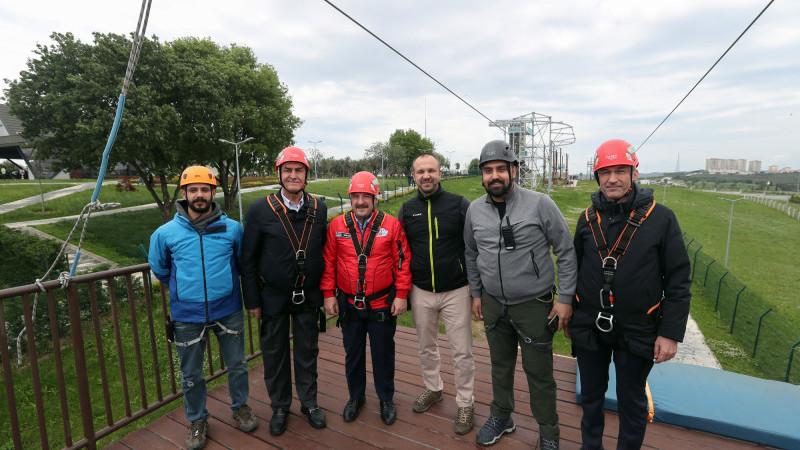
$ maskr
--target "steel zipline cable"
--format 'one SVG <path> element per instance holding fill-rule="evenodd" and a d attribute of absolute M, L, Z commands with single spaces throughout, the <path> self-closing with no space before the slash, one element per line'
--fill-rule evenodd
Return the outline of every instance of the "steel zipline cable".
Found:
<path fill-rule="evenodd" d="M 82 220 L 84 221 L 73 263 L 69 272 L 62 272 L 58 278 L 61 283 L 62 288 L 66 288 L 70 278 L 74 275 L 80 260 L 82 246 L 91 212 L 95 210 L 102 210 L 119 206 L 119 203 L 99 203 L 98 198 L 107 168 L 109 155 L 116 137 L 122 117 L 126 95 L 138 62 L 147 26 L 152 0 L 142 0 L 142 4 L 125 75 L 117 107 L 115 119 L 104 150 L 97 181 L 90 202 L 85 205 L 68 236 L 55 259 L 43 276 L 35 281 L 41 291 L 46 292 L 41 281 L 46 280 L 64 254 L 69 243 Z M 16 339 L 17 355 L 17 363 L 22 365 L 22 354 L 21 341 L 27 327 L 23 327 Z M 31 322 L 35 320 L 38 301 L 38 291 L 34 296 L 32 307 Z"/>
<path fill-rule="evenodd" d="M 705 73 L 667 115 L 637 148 L 637 153 L 644 145 L 668 119 L 695 89 L 716 66 L 727 54 L 733 47 L 766 11 L 772 4 L 776 0 L 770 0 L 769 2 L 723 53 Z"/>
<path fill-rule="evenodd" d="M 410 64 L 443 88 L 481 116 L 490 122 L 489 123 L 505 132 L 502 127 L 496 124 L 494 120 L 491 119 L 479 110 L 426 71 L 403 54 L 385 41 L 344 11 L 329 0 L 323 0 L 333 8 L 348 19 L 361 28 Z"/>

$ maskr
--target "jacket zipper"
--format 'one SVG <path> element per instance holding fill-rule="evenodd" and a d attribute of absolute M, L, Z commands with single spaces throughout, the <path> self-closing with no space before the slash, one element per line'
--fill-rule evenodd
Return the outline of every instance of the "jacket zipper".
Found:
<path fill-rule="evenodd" d="M 209 321 L 208 298 L 207 293 L 207 285 L 205 265 L 204 254 L 204 250 L 202 234 L 198 233 L 199 234 L 201 255 L 201 263 L 203 278 L 204 293 L 205 303 L 206 323 L 210 322 Z"/>
<path fill-rule="evenodd" d="M 429 255 L 431 271 L 431 280 L 432 292 L 436 292 L 435 283 L 434 265 L 433 252 L 433 231 L 431 221 L 431 202 L 432 201 L 428 200 L 428 220 L 429 242 Z M 437 239 L 438 237 L 438 223 L 437 225 Z"/>
<path fill-rule="evenodd" d="M 530 250 L 530 254 L 533 265 L 534 270 L 537 277 L 538 279 L 539 275 L 539 270 L 538 266 L 535 261 L 535 256 L 533 250 Z"/>

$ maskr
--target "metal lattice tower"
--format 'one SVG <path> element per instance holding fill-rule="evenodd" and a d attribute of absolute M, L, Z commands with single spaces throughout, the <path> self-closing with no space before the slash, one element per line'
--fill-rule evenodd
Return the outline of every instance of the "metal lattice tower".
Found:
<path fill-rule="evenodd" d="M 519 163 L 518 176 L 516 182 L 526 189 L 545 189 L 549 194 L 554 178 L 567 178 L 568 167 L 561 155 L 561 147 L 575 143 L 575 138 L 572 126 L 561 122 L 554 122 L 550 116 L 533 112 L 508 120 L 498 120 L 488 125 L 501 128 L 504 132 L 506 138 L 517 156 Z"/>

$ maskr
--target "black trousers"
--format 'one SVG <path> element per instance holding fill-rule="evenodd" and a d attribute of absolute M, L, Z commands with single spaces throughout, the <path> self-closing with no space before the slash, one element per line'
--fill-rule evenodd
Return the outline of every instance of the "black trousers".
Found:
<path fill-rule="evenodd" d="M 366 340 L 369 335 L 370 351 L 372 361 L 373 379 L 377 395 L 380 401 L 392 401 L 395 388 L 394 380 L 395 366 L 395 346 L 394 337 L 396 329 L 396 318 L 386 321 L 369 320 L 368 310 L 357 310 L 350 304 L 345 305 L 340 301 L 339 305 L 340 311 L 346 311 L 347 319 L 342 318 L 342 328 L 343 344 L 346 353 L 345 360 L 346 377 L 350 399 L 354 400 L 365 395 L 366 387 Z M 380 308 L 372 311 L 383 311 L 390 315 L 390 308 Z"/>
<path fill-rule="evenodd" d="M 617 449 L 640 449 L 644 438 L 647 424 L 648 404 L 645 389 L 647 377 L 653 365 L 653 361 L 635 355 L 624 348 L 618 349 L 598 338 L 598 349 L 594 351 L 583 350 L 576 347 L 577 361 L 580 372 L 581 398 L 583 413 L 581 422 L 582 448 L 589 449 L 601 449 L 605 415 L 604 410 L 605 394 L 608 388 L 610 362 L 613 355 L 616 373 L 616 387 L 619 421 Z"/>
<path fill-rule="evenodd" d="M 264 378 L 273 411 L 279 408 L 288 409 L 292 401 L 290 350 L 293 351 L 296 390 L 302 406 L 308 409 L 317 406 L 317 361 L 319 352 L 318 339 L 319 335 L 318 322 L 318 309 L 305 308 L 301 311 L 284 313 L 276 316 L 262 316 L 262 325 L 260 339 L 264 368 Z M 290 343 L 290 317 L 293 336 L 293 347 Z"/>

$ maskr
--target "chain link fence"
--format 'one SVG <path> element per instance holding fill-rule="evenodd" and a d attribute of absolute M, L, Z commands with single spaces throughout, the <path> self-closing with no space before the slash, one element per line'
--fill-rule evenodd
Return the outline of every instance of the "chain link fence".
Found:
<path fill-rule="evenodd" d="M 769 378 L 800 385 L 800 353 L 800 333 L 797 327 L 776 308 L 771 307 L 758 293 L 752 291 L 724 267 L 723 263 L 702 251 L 702 244 L 684 232 L 684 239 L 692 264 L 691 278 L 693 283 L 702 289 L 705 299 L 710 302 L 719 318 L 729 325 L 729 333 L 735 337 L 755 363 Z"/>

